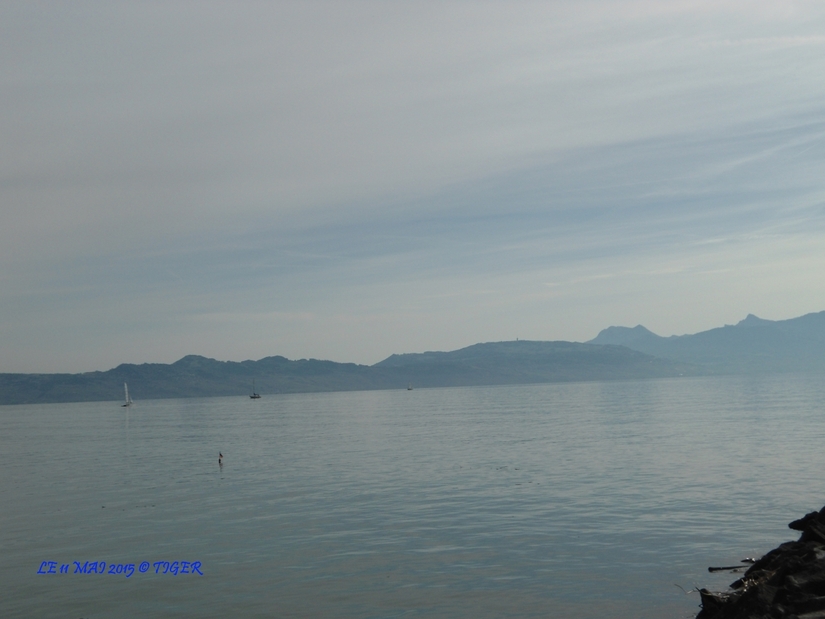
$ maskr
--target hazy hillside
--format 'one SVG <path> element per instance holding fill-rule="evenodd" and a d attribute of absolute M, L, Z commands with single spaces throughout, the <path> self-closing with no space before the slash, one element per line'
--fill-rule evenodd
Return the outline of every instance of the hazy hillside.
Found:
<path fill-rule="evenodd" d="M 763 320 L 751 314 L 738 323 L 690 335 L 663 337 L 656 335 L 640 325 L 633 328 L 621 327 L 609 327 L 588 343 L 607 345 L 619 345 L 662 358 L 700 365 L 716 372 L 751 373 L 780 372 L 825 372 L 825 311 L 782 321 Z"/>
<path fill-rule="evenodd" d="M 199 397 L 250 394 L 254 378 L 257 392 L 262 393 L 347 390 L 379 388 L 383 386 L 375 383 L 368 366 L 313 360 L 292 361 L 280 356 L 266 358 L 256 361 L 230 362 L 189 355 L 171 364 L 123 364 L 108 371 L 77 374 L 0 374 L 0 404 L 44 402 L 95 401 L 122 398 L 124 381 L 130 385 L 130 394 L 134 400 L 162 398 Z"/>
<path fill-rule="evenodd" d="M 124 364 L 108 371 L 77 374 L 0 374 L 0 404 L 109 400 L 121 398 L 123 382 L 128 382 L 133 399 L 243 395 L 250 393 L 253 378 L 261 394 L 379 389 L 401 389 L 411 384 L 415 387 L 437 387 L 649 378 L 722 373 L 825 372 L 825 311 L 783 321 L 769 321 L 750 315 L 737 324 L 690 335 L 660 337 L 640 325 L 633 328 L 609 327 L 588 343 L 521 341 L 476 344 L 456 351 L 394 355 L 372 366 L 316 360 L 289 360 L 278 355 L 255 361 L 230 362 L 189 355 L 172 364 Z"/>
<path fill-rule="evenodd" d="M 656 358 L 621 346 L 607 346 L 567 342 L 512 341 L 478 344 L 452 352 L 429 352 L 417 354 L 394 355 L 372 367 L 383 370 L 395 369 L 399 376 L 408 376 L 410 380 L 421 386 L 472 385 L 593 380 L 609 380 L 633 378 L 675 376 L 700 372 L 697 368 Z"/>
<path fill-rule="evenodd" d="M 254 379 L 257 391 L 263 394 L 299 392 L 406 388 L 410 383 L 417 387 L 457 386 L 664 377 L 698 372 L 688 365 L 660 359 L 619 346 L 604 346 L 564 342 L 519 342 L 483 343 L 453 352 L 395 355 L 373 366 L 314 360 L 291 361 L 278 355 L 256 361 L 226 362 L 195 356 L 187 356 L 172 364 L 123 364 L 109 371 L 78 374 L 0 374 L 0 404 L 109 400 L 122 397 L 124 381 L 129 384 L 132 397 L 137 401 L 141 399 L 235 395 L 242 396 L 249 393 Z"/>

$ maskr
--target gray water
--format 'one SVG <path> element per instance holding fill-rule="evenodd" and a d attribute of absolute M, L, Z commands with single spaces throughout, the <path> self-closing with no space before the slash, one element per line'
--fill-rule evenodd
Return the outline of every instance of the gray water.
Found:
<path fill-rule="evenodd" d="M 0 617 L 377 617 L 434 617 L 685 618 L 699 610 L 695 586 L 725 587 L 736 574 L 708 574 L 708 565 L 730 565 L 796 537 L 786 523 L 825 504 L 825 392 L 819 379 L 781 376 L 766 378 L 717 378 L 265 396 L 256 402 L 245 397 L 136 402 L 131 409 L 100 403 L 0 407 L 0 451 L 3 463 L 0 509 Z M 203 575 L 164 572 L 163 562 L 200 562 Z M 78 566 L 104 561 L 104 573 L 75 573 Z M 133 575 L 109 574 L 110 564 L 137 566 Z"/>

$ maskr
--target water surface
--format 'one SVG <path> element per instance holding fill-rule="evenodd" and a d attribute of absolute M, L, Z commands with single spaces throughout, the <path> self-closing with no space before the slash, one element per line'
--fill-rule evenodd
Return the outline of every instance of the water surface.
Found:
<path fill-rule="evenodd" d="M 696 614 L 699 595 L 683 593 L 697 586 L 726 586 L 736 575 L 711 575 L 705 569 L 762 553 L 795 535 L 786 523 L 825 504 L 825 390 L 820 379 L 782 376 L 766 378 L 715 378 L 313 394 L 136 402 L 130 410 L 111 402 L 0 407 L 0 447 L 3 457 L 0 552 L 1 617 L 435 617 L 684 618 Z M 75 574 L 73 561 L 119 563 L 200 561 L 204 575 L 139 573 L 133 575 Z M 37 575 L 43 560 L 71 566 L 69 574 Z"/>

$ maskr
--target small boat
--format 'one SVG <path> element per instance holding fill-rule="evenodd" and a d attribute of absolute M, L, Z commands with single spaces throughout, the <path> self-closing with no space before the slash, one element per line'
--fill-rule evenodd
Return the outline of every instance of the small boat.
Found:
<path fill-rule="evenodd" d="M 411 384 L 412 383 L 408 384 L 407 390 L 409 391 L 413 390 L 413 388 Z"/>
<path fill-rule="evenodd" d="M 122 407 L 130 407 L 132 404 L 132 400 L 130 397 L 127 384 L 124 381 L 124 389 L 125 401 L 123 405 L 122 403 Z"/>
<path fill-rule="evenodd" d="M 255 387 L 255 382 L 253 378 L 252 390 L 252 394 L 249 396 L 251 399 L 260 399 L 261 395 L 256 392 Z"/>

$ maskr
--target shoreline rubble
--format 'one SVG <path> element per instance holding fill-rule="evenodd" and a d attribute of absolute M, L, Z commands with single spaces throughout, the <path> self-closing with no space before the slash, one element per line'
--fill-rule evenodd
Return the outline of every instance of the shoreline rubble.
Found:
<path fill-rule="evenodd" d="M 799 540 L 783 543 L 754 562 L 741 577 L 730 585 L 730 591 L 712 592 L 706 589 L 699 589 L 702 609 L 695 619 L 825 619 L 825 506 L 820 511 L 811 512 L 788 525 L 792 530 L 802 531 Z"/>

